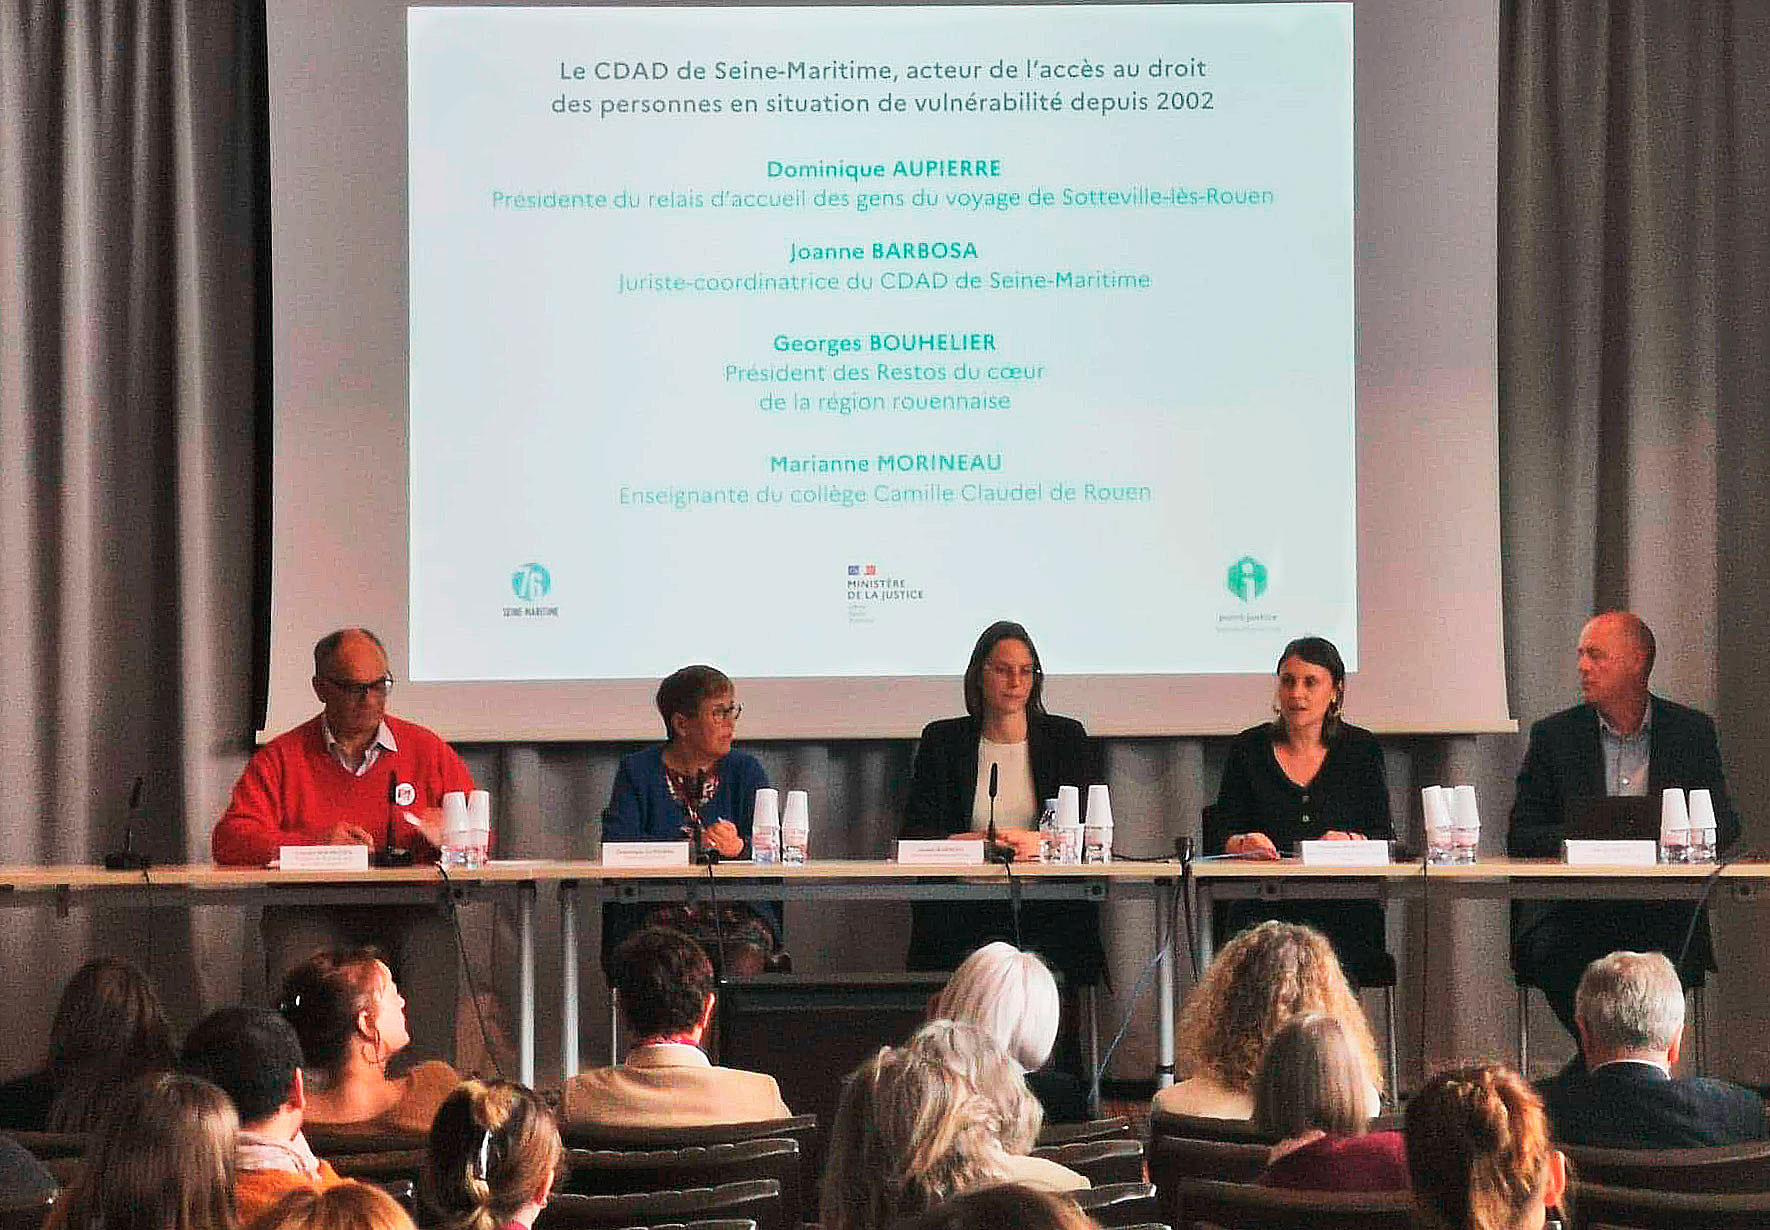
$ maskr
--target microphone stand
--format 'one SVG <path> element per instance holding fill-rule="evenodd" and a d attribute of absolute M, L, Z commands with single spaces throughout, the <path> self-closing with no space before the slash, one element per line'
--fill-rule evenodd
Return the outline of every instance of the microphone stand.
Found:
<path fill-rule="evenodd" d="M 123 845 L 121 850 L 112 852 L 105 857 L 104 864 L 109 871 L 145 871 L 150 868 L 152 860 L 145 854 L 133 850 L 133 829 L 137 817 L 144 780 L 139 774 L 134 780 L 129 796 Z"/>
<path fill-rule="evenodd" d="M 715 867 L 722 857 L 720 850 L 705 841 L 706 828 L 700 814 L 700 797 L 703 791 L 705 776 L 704 772 L 696 775 L 691 785 L 691 794 L 697 801 L 692 809 L 687 809 L 693 832 L 692 860 L 704 864 L 707 869 L 707 880 L 719 959 L 715 985 L 722 986 L 726 980 L 727 954 L 723 925 L 718 903 Z"/>
<path fill-rule="evenodd" d="M 995 807 L 998 790 L 999 764 L 991 763 L 988 783 L 989 817 L 985 851 L 986 863 L 1002 865 L 1006 874 L 1009 890 L 1009 900 L 1016 947 L 1024 949 L 1021 924 L 1020 882 L 1015 878 L 1012 868 L 1015 852 L 1014 846 L 1000 841 L 995 816 Z"/>

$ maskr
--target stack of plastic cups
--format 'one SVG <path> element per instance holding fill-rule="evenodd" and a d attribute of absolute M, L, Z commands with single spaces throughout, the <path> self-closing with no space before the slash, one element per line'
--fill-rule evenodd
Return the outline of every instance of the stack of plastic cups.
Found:
<path fill-rule="evenodd" d="M 1718 857 L 1717 842 L 1717 823 L 1710 789 L 1702 788 L 1688 791 L 1688 811 L 1691 828 L 1690 863 L 1714 863 Z"/>
<path fill-rule="evenodd" d="M 781 862 L 791 864 L 803 864 L 807 857 L 809 820 L 808 813 L 808 792 L 801 790 L 792 790 L 787 793 L 781 821 Z"/>
<path fill-rule="evenodd" d="M 1422 789 L 1423 825 L 1427 849 L 1427 861 L 1437 866 L 1455 861 L 1454 829 L 1450 808 L 1449 795 L 1443 786 L 1433 785 Z"/>
<path fill-rule="evenodd" d="M 1472 864 L 1477 861 L 1479 841 L 1479 821 L 1476 790 L 1472 785 L 1459 785 L 1452 790 L 1451 807 L 1453 842 L 1452 861 L 1458 864 Z"/>
<path fill-rule="evenodd" d="M 489 848 L 491 825 L 489 792 L 484 790 L 474 790 L 467 795 L 468 829 L 465 866 L 471 868 L 483 867 L 489 860 Z"/>
<path fill-rule="evenodd" d="M 1691 819 L 1683 789 L 1669 786 L 1662 793 L 1662 806 L 1659 843 L 1660 862 L 1668 864 L 1684 864 L 1691 861 Z"/>
<path fill-rule="evenodd" d="M 1059 788 L 1054 828 L 1056 834 L 1057 856 L 1055 861 L 1061 864 L 1077 864 L 1081 862 L 1083 835 L 1080 814 L 1080 800 L 1079 787 L 1072 785 L 1064 785 Z"/>
<path fill-rule="evenodd" d="M 471 833 L 472 825 L 465 792 L 451 791 L 444 794 L 441 801 L 441 862 L 447 868 L 466 866 L 468 848 L 472 839 Z"/>
<path fill-rule="evenodd" d="M 1113 821 L 1108 786 L 1104 784 L 1091 784 L 1088 791 L 1081 860 L 1086 863 L 1110 863 L 1112 859 L 1113 835 Z"/>
<path fill-rule="evenodd" d="M 757 864 L 774 864 L 779 862 L 781 851 L 781 826 L 778 791 L 764 786 L 755 792 L 751 839 L 752 861 Z"/>

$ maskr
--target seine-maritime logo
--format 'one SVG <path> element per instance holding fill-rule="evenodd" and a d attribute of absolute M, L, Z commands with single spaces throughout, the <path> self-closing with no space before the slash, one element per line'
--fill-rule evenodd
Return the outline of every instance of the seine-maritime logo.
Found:
<path fill-rule="evenodd" d="M 1245 603 L 1265 594 L 1268 584 L 1268 570 L 1262 562 L 1251 556 L 1243 556 L 1228 567 L 1226 578 L 1226 588 L 1239 599 Z"/>
<path fill-rule="evenodd" d="M 511 575 L 511 587 L 516 597 L 521 601 L 527 603 L 537 603 L 549 594 L 551 586 L 550 572 L 543 565 L 533 562 L 520 565 Z"/>

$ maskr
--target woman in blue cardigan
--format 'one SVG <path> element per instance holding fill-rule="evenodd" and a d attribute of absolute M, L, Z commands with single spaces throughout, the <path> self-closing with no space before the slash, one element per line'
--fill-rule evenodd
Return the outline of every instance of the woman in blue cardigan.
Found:
<path fill-rule="evenodd" d="M 756 758 L 731 748 L 740 711 L 731 679 L 712 666 L 694 665 L 680 669 L 662 681 L 655 698 L 668 735 L 667 743 L 631 754 L 621 761 L 609 804 L 602 816 L 604 841 L 694 841 L 698 818 L 701 849 L 728 859 L 749 858 L 755 792 L 770 782 Z M 603 960 L 623 938 L 643 925 L 670 925 L 699 939 L 717 969 L 729 974 L 759 973 L 779 947 L 782 926 L 779 902 L 721 902 L 716 920 L 711 904 L 609 905 L 604 909 Z"/>

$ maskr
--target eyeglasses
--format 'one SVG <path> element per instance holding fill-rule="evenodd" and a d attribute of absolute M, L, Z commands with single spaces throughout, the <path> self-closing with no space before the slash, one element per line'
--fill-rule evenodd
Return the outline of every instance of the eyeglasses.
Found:
<path fill-rule="evenodd" d="M 720 721 L 729 720 L 735 722 L 742 715 L 743 705 L 735 702 L 713 707 L 707 711 L 709 717 Z"/>
<path fill-rule="evenodd" d="M 365 682 L 359 682 L 323 677 L 325 682 L 351 699 L 359 701 L 367 698 L 370 693 L 387 696 L 395 683 L 391 676 L 385 676 L 376 680 Z"/>
<path fill-rule="evenodd" d="M 1034 681 L 1043 674 L 1039 667 L 1031 665 L 1006 665 L 987 662 L 984 667 L 998 678 L 1007 681 Z"/>

